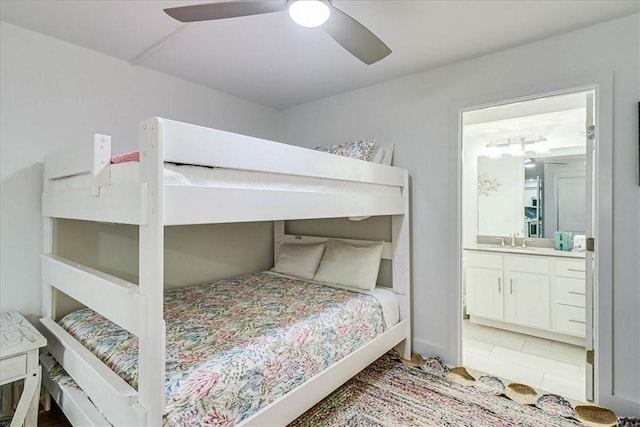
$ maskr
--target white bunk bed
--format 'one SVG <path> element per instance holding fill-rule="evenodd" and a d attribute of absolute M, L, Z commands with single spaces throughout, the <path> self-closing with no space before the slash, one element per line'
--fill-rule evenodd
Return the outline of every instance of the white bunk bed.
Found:
<path fill-rule="evenodd" d="M 260 139 L 159 118 L 152 118 L 140 123 L 140 158 L 138 179 L 112 182 L 110 138 L 97 134 L 92 148 L 70 150 L 48 158 L 45 163 L 43 200 L 44 234 L 42 265 L 43 287 L 43 324 L 47 332 L 48 350 L 82 389 L 84 394 L 44 379 L 44 384 L 73 423 L 79 425 L 106 425 L 105 416 L 112 425 L 161 425 L 164 405 L 165 359 L 165 325 L 163 317 L 164 226 L 259 221 L 274 221 L 274 255 L 283 241 L 316 241 L 323 238 L 285 235 L 284 220 L 389 215 L 392 219 L 392 241 L 385 246 L 384 257 L 392 261 L 392 287 L 399 303 L 401 321 L 366 344 L 243 421 L 242 425 L 286 425 L 388 350 L 397 346 L 404 358 L 410 358 L 410 286 L 409 183 L 407 170 L 348 158 Z M 53 221 L 58 218 L 139 225 L 139 281 L 133 283 L 56 256 L 53 252 Z M 139 338 L 138 390 L 134 389 L 85 348 L 57 323 L 56 289 L 65 293 Z M 165 162 L 235 170 L 242 174 L 268 174 L 276 177 L 271 185 L 257 184 L 240 175 L 233 185 L 214 179 L 199 185 L 169 184 L 163 179 Z M 70 177 L 87 177 L 87 188 L 67 188 L 58 185 Z M 43 363 L 47 368 L 52 361 L 45 357 Z"/>

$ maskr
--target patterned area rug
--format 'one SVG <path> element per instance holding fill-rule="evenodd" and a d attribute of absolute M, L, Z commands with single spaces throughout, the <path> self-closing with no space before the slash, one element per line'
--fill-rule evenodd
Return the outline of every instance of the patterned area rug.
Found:
<path fill-rule="evenodd" d="M 391 353 L 387 353 L 321 402 L 294 421 L 291 427 L 342 426 L 390 427 L 395 426 L 463 426 L 484 427 L 513 426 L 548 427 L 586 425 L 574 418 L 575 412 L 569 413 L 558 411 L 557 402 L 542 408 L 517 402 L 506 397 L 503 392 L 488 390 L 486 382 L 482 388 L 469 382 L 457 381 L 450 376 L 446 367 L 439 368 L 437 359 L 430 359 L 413 367 L 403 364 Z M 615 418 L 613 423 L 596 425 L 616 425 Z"/>

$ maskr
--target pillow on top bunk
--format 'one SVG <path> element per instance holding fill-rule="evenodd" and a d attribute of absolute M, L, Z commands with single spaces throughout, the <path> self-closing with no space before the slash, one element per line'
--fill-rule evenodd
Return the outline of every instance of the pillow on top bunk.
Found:
<path fill-rule="evenodd" d="M 326 243 L 325 251 L 317 271 L 315 275 L 314 280 L 330 283 L 334 283 L 364 289 L 370 290 L 375 288 L 384 243 L 380 242 L 365 246 L 354 245 L 340 240 L 328 240 Z"/>
<path fill-rule="evenodd" d="M 391 165 L 392 161 L 394 148 L 394 144 L 389 145 L 375 145 L 374 149 L 369 161 L 385 165 Z"/>
<path fill-rule="evenodd" d="M 369 160 L 373 152 L 375 144 L 375 137 L 363 140 L 355 141 L 344 144 L 323 146 L 315 147 L 314 150 L 325 152 L 361 160 Z"/>
<path fill-rule="evenodd" d="M 294 276 L 307 279 L 313 279 L 324 252 L 325 248 L 325 243 L 304 244 L 282 243 L 279 249 L 275 266 L 270 270 L 275 272 Z"/>

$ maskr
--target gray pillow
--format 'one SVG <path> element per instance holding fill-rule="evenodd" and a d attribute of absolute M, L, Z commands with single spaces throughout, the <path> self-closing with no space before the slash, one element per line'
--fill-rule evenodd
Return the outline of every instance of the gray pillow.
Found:
<path fill-rule="evenodd" d="M 330 283 L 335 283 L 370 290 L 375 288 L 384 243 L 380 242 L 364 246 L 355 245 L 339 240 L 327 240 L 324 254 L 314 278 L 315 280 Z"/>
<path fill-rule="evenodd" d="M 313 279 L 324 252 L 325 248 L 325 243 L 302 244 L 288 243 L 281 243 L 275 265 L 271 270 L 275 272 L 294 276 L 306 279 Z"/>

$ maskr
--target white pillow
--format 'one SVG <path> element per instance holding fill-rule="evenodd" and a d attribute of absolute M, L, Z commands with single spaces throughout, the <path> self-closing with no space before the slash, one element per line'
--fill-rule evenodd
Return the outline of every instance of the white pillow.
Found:
<path fill-rule="evenodd" d="M 383 247 L 383 243 L 381 242 L 365 246 L 358 246 L 337 240 L 328 240 L 326 243 L 325 251 L 317 271 L 315 275 L 314 280 L 345 285 L 370 290 L 375 288 Z"/>
<path fill-rule="evenodd" d="M 324 252 L 325 248 L 325 243 L 304 244 L 282 243 L 280 246 L 277 259 L 275 265 L 271 271 L 307 279 L 313 279 Z"/>
<path fill-rule="evenodd" d="M 369 161 L 386 165 L 391 165 L 392 163 L 393 152 L 394 148 L 394 144 L 388 145 L 380 145 L 376 144 L 374 147 L 373 152 L 369 160 Z"/>

